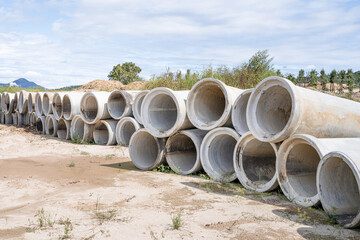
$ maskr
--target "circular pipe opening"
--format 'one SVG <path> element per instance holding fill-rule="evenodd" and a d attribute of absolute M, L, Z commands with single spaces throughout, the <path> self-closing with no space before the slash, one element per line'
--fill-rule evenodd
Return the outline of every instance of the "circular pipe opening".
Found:
<path fill-rule="evenodd" d="M 246 112 L 248 103 L 248 101 L 252 92 L 253 91 L 250 91 L 243 94 L 241 94 L 235 103 L 232 112 L 232 122 L 234 126 L 234 127 L 240 134 L 244 134 L 249 131 L 248 125 L 247 122 Z"/>
<path fill-rule="evenodd" d="M 87 94 L 89 95 L 84 95 L 83 100 L 81 104 L 82 108 L 82 113 L 84 117 L 88 122 L 92 122 L 96 119 L 98 112 L 98 104 L 95 96 L 91 94 Z M 65 113 L 66 111 L 64 102 L 63 103 L 63 113 L 65 117 L 67 113 Z M 70 111 L 71 113 L 71 110 Z"/>
<path fill-rule="evenodd" d="M 58 138 L 62 139 L 66 139 L 67 137 L 67 126 L 64 120 L 63 119 L 59 119 L 58 123 L 58 127 L 57 132 Z"/>
<path fill-rule="evenodd" d="M 77 119 L 73 120 L 73 125 L 72 130 L 73 130 L 72 134 L 72 138 L 75 139 L 80 138 L 78 139 L 83 139 L 84 135 L 84 121 L 80 118 L 75 118 Z"/>
<path fill-rule="evenodd" d="M 49 113 L 50 107 L 50 100 L 48 95 L 46 94 L 44 94 L 43 99 L 43 105 L 42 103 L 44 112 L 45 115 Z"/>
<path fill-rule="evenodd" d="M 154 128 L 160 131 L 166 131 L 172 128 L 175 124 L 177 120 L 177 106 L 175 102 L 172 97 L 166 94 L 159 94 L 155 96 L 154 96 L 149 104 L 148 114 L 149 122 L 153 128 Z"/>
<path fill-rule="evenodd" d="M 68 95 L 64 95 L 62 103 L 62 113 L 64 118 L 66 119 L 70 118 L 71 114 L 71 101 Z"/>
<path fill-rule="evenodd" d="M 52 105 L 53 103 L 53 110 L 54 116 L 55 114 L 57 118 L 60 119 L 62 115 L 63 110 L 62 107 L 62 100 L 60 95 L 56 94 L 54 97 L 53 101 Z"/>
<path fill-rule="evenodd" d="M 41 116 L 42 114 L 42 104 L 41 95 L 37 94 L 36 96 L 35 105 L 35 110 L 38 116 Z"/>
<path fill-rule="evenodd" d="M 43 124 L 41 119 L 37 119 L 36 122 L 36 130 L 39 132 L 43 132 Z"/>
<path fill-rule="evenodd" d="M 109 114 L 110 114 L 112 118 L 117 119 L 121 118 L 123 115 L 127 106 L 127 104 L 126 100 L 123 95 L 120 91 L 115 91 L 111 93 L 108 99 L 107 106 L 108 106 Z"/>
<path fill-rule="evenodd" d="M 95 143 L 101 145 L 105 145 L 108 143 L 109 139 L 109 131 L 107 125 L 103 122 L 101 121 L 95 125 L 93 135 Z"/>
<path fill-rule="evenodd" d="M 156 162 L 158 157 L 159 151 L 158 143 L 156 138 L 146 131 L 139 131 L 132 136 L 129 149 L 132 162 L 140 169 L 144 169 L 144 170 L 152 168 Z"/>
<path fill-rule="evenodd" d="M 54 128 L 54 124 L 52 118 L 49 118 L 47 122 L 47 134 L 52 136 L 53 134 L 54 136 L 54 130 L 55 132 Z"/>
<path fill-rule="evenodd" d="M 137 130 L 135 126 L 131 121 L 126 121 L 128 122 L 123 123 L 120 129 L 120 138 L 123 145 L 128 146 L 131 138 L 132 136 L 136 131 Z"/>

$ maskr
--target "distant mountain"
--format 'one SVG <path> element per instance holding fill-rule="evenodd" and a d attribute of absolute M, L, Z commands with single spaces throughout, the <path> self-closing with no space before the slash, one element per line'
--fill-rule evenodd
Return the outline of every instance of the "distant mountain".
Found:
<path fill-rule="evenodd" d="M 33 88 L 38 88 L 45 89 L 45 88 L 35 83 L 24 78 L 20 78 L 7 84 L 1 84 L 0 82 L 0 86 L 12 86 L 16 87 L 32 89 Z"/>

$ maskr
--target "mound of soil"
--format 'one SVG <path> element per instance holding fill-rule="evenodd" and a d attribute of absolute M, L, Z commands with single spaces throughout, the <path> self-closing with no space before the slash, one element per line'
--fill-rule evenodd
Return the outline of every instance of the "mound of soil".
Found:
<path fill-rule="evenodd" d="M 125 85 L 118 81 L 106 80 L 94 80 L 84 85 L 79 88 L 75 89 L 75 91 L 87 91 L 91 90 L 102 91 L 124 90 L 138 90 L 143 88 L 146 83 L 145 81 L 139 81 L 133 82 L 127 85 Z"/>

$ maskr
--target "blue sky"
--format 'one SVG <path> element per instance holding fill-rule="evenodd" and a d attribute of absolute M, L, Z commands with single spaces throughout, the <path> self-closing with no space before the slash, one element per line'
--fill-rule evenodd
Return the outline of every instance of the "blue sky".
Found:
<path fill-rule="evenodd" d="M 7 83 L 20 77 L 24 77 L 48 88 L 82 84 L 95 79 L 107 79 L 107 75 L 114 65 L 128 61 L 134 62 L 142 68 L 141 76 L 147 79 L 153 74 L 164 72 L 168 66 L 172 71 L 191 69 L 197 71 L 211 64 L 215 66 L 220 65 L 237 66 L 247 60 L 258 50 L 268 49 L 274 59 L 273 65 L 285 73 L 297 73 L 301 67 L 307 71 L 313 68 L 318 70 L 347 69 L 360 70 L 360 1 L 297 1 L 280 0 L 266 1 L 220 0 L 146 1 L 96 0 L 70 1 L 0 0 L 0 82 Z"/>

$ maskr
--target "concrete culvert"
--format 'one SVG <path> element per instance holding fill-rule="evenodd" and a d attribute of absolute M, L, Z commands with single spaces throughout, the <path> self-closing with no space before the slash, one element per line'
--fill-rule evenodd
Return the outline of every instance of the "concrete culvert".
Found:
<path fill-rule="evenodd" d="M 14 112 L 14 98 L 15 94 L 10 93 L 6 93 L 3 102 L 4 100 L 3 105 L 3 107 L 6 113 L 10 114 Z"/>
<path fill-rule="evenodd" d="M 84 135 L 84 126 L 85 124 L 83 120 L 80 116 L 77 116 L 72 120 L 71 125 L 70 133 L 71 139 L 83 139 Z"/>
<path fill-rule="evenodd" d="M 27 104 L 28 98 L 28 92 L 27 92 L 23 90 L 22 89 L 19 93 L 18 104 L 18 108 L 20 113 L 26 113 L 28 110 L 28 102 Z"/>
<path fill-rule="evenodd" d="M 15 117 L 17 121 L 17 124 L 15 125 L 19 126 L 26 125 L 26 115 L 24 114 L 20 114 L 19 111 L 16 111 L 15 114 L 16 116 Z"/>
<path fill-rule="evenodd" d="M 189 91 L 174 91 L 167 88 L 160 87 L 152 90 L 147 94 L 143 101 L 142 106 L 142 117 L 144 126 L 153 136 L 161 138 L 170 136 L 180 130 L 185 129 L 193 128 L 193 126 L 189 120 L 187 116 L 186 110 L 186 106 L 185 102 Z"/>
<path fill-rule="evenodd" d="M 4 120 L 5 124 L 9 125 L 13 123 L 13 118 L 12 114 L 4 113 Z"/>
<path fill-rule="evenodd" d="M 70 135 L 71 121 L 66 120 L 62 118 L 59 118 L 57 126 L 58 126 L 57 131 L 57 135 L 59 139 L 65 139 L 67 140 L 71 138 Z"/>
<path fill-rule="evenodd" d="M 143 125 L 143 122 L 141 114 L 141 109 L 143 101 L 146 95 L 148 94 L 149 90 L 145 90 L 147 91 L 142 91 L 138 94 L 137 95 L 134 100 L 132 107 L 132 111 L 135 119 L 136 119 L 138 123 Z"/>
<path fill-rule="evenodd" d="M 62 98 L 62 115 L 65 120 L 72 120 L 76 115 L 80 115 L 81 111 L 80 110 L 80 104 L 81 100 L 85 93 L 81 92 L 72 92 L 65 94 Z"/>
<path fill-rule="evenodd" d="M 46 117 L 44 116 L 40 116 L 42 117 L 37 117 L 36 124 L 36 130 L 41 133 L 44 134 L 45 134 L 45 125 Z"/>
<path fill-rule="evenodd" d="M 249 98 L 247 112 L 247 120 L 249 129 L 256 138 L 262 141 L 269 142 L 280 142 L 295 134 L 310 134 L 316 137 L 326 138 L 353 137 L 360 137 L 360 131 L 359 123 L 360 113 L 360 103 L 296 86 L 288 80 L 280 77 L 270 77 L 265 79 L 258 84 Z"/>
<path fill-rule="evenodd" d="M 236 179 L 236 176 L 233 163 L 233 154 L 236 144 L 240 137 L 240 135 L 234 130 L 230 128 L 221 127 L 212 130 L 205 136 L 201 145 L 200 153 L 201 161 L 204 170 L 210 177 L 216 181 L 223 182 L 230 182 Z"/>
<path fill-rule="evenodd" d="M 240 135 L 242 135 L 248 132 L 249 130 L 246 117 L 246 111 L 248 103 L 248 101 L 253 90 L 254 89 L 249 89 L 240 94 L 233 104 L 231 116 L 232 122 L 235 129 Z"/>
<path fill-rule="evenodd" d="M 322 158 L 317 173 L 317 185 L 322 205 L 327 214 L 333 216 L 340 225 L 349 228 L 360 227 L 360 163 L 359 144 L 357 144 L 357 149 L 355 150 L 344 149 L 346 153 L 337 151 L 329 153 Z"/>
<path fill-rule="evenodd" d="M 58 125 L 57 121 L 53 115 L 54 114 L 49 114 L 46 118 L 45 127 L 45 131 L 47 135 L 51 135 L 52 136 L 57 137 L 57 133 Z"/>
<path fill-rule="evenodd" d="M 194 173 L 199 171 L 203 169 L 201 164 L 200 155 L 200 147 L 203 139 L 207 133 L 207 131 L 196 129 L 191 130 L 183 130 L 173 135 L 167 140 L 166 147 L 166 160 L 169 165 L 173 171 L 177 173 L 182 175 L 186 175 Z"/>
<path fill-rule="evenodd" d="M 30 115 L 30 126 L 35 126 L 36 124 L 37 117 L 35 113 L 36 112 L 32 112 Z"/>
<path fill-rule="evenodd" d="M 112 118 L 118 120 L 124 117 L 131 116 L 133 115 L 132 110 L 132 106 L 135 96 L 141 92 L 139 91 L 122 91 L 116 90 L 110 93 L 107 103 L 109 113 Z"/>
<path fill-rule="evenodd" d="M 28 95 L 27 103 L 28 107 L 27 107 L 29 112 L 33 112 L 35 108 L 35 99 L 36 93 L 32 92 L 29 92 Z"/>
<path fill-rule="evenodd" d="M 5 124 L 5 113 L 4 112 L 0 110 L 0 124 Z"/>
<path fill-rule="evenodd" d="M 17 92 L 15 93 L 14 94 L 14 98 L 13 109 L 14 111 L 18 111 L 18 97 L 19 93 Z"/>
<path fill-rule="evenodd" d="M 18 125 L 18 117 L 17 119 L 18 115 L 17 117 L 16 113 L 11 113 L 12 117 L 12 124 L 16 126 Z"/>
<path fill-rule="evenodd" d="M 249 132 L 241 137 L 237 143 L 235 148 L 233 157 L 234 161 L 234 166 L 237 177 L 241 183 L 245 188 L 253 190 L 259 192 L 264 192 L 274 190 L 278 185 L 276 171 L 277 146 L 272 143 L 262 142 L 258 140 Z"/>
<path fill-rule="evenodd" d="M 151 135 L 146 129 L 142 128 L 135 132 L 132 136 L 130 140 L 129 147 L 129 151 L 130 157 L 134 165 L 138 168 L 142 170 L 150 170 L 157 167 L 165 162 L 165 150 L 166 138 L 157 138 Z"/>
<path fill-rule="evenodd" d="M 24 114 L 23 114 L 25 117 L 25 125 L 28 125 L 29 127 L 30 123 L 31 113 L 27 112 Z"/>
<path fill-rule="evenodd" d="M 128 146 L 130 141 L 131 136 L 139 129 L 142 128 L 142 124 L 141 126 L 134 118 L 130 117 L 124 117 L 117 123 L 116 130 L 116 135 L 115 133 L 117 143 L 120 145 L 124 146 Z"/>
<path fill-rule="evenodd" d="M 95 124 L 93 134 L 94 142 L 99 145 L 115 145 L 116 141 L 115 132 L 118 121 L 114 120 L 101 120 Z"/>
<path fill-rule="evenodd" d="M 43 115 L 43 105 L 42 100 L 43 102 L 43 97 L 44 93 L 41 92 L 37 92 L 35 95 L 35 112 L 38 117 Z"/>
<path fill-rule="evenodd" d="M 64 93 L 58 92 L 54 94 L 52 104 L 52 113 L 53 113 L 55 118 L 58 120 L 62 117 L 63 110 L 62 106 L 63 96 L 66 94 Z"/>
<path fill-rule="evenodd" d="M 100 120 L 108 119 L 112 119 L 108 111 L 107 105 L 107 101 L 110 94 L 109 92 L 86 92 L 81 99 L 80 107 L 81 115 L 82 116 L 84 121 L 89 124 L 94 124 Z"/>
<path fill-rule="evenodd" d="M 231 119 L 231 112 L 232 106 L 238 95 L 242 93 L 244 90 L 239 89 L 227 86 L 222 82 L 216 79 L 207 78 L 198 82 L 192 87 L 188 97 L 187 104 L 188 116 L 193 125 L 198 128 L 204 130 L 209 130 L 213 129 L 217 127 L 224 126 L 228 127 L 232 126 Z"/>
<path fill-rule="evenodd" d="M 53 113 L 52 108 L 53 99 L 54 95 L 53 93 L 44 93 L 42 102 L 43 112 L 45 116 L 46 116 Z"/>

